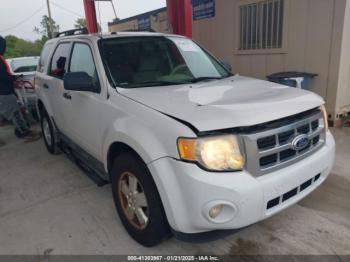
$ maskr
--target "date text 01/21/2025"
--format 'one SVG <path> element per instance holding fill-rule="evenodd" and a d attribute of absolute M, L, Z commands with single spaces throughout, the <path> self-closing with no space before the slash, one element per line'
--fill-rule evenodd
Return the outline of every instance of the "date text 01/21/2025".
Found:
<path fill-rule="evenodd" d="M 172 255 L 170 256 L 128 256 L 127 259 L 129 261 L 220 261 L 220 258 L 216 256 L 210 256 L 206 255 L 200 256 L 180 256 Z"/>

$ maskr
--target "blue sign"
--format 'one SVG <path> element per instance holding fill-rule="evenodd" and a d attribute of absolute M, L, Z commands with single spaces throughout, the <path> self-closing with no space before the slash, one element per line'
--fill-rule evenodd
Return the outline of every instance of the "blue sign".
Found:
<path fill-rule="evenodd" d="M 151 29 L 151 23 L 150 16 L 145 16 L 138 18 L 138 30 L 146 30 L 146 31 Z"/>
<path fill-rule="evenodd" d="M 215 0 L 192 0 L 193 14 L 193 20 L 197 20 L 204 19 L 208 18 L 215 17 Z"/>

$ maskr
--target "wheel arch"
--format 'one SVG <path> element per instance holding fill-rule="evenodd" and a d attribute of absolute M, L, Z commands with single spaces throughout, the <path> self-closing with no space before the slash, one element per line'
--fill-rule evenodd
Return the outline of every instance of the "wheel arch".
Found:
<path fill-rule="evenodd" d="M 50 117 L 52 117 L 53 113 L 52 115 L 52 110 L 50 106 L 49 105 L 44 103 L 44 102 L 40 97 L 37 101 L 36 105 L 37 107 L 37 111 L 39 115 L 40 119 L 41 119 L 43 111 L 44 109 L 47 112 Z"/>
<path fill-rule="evenodd" d="M 118 156 L 123 153 L 130 153 L 141 160 L 145 163 L 147 163 L 145 161 L 136 150 L 135 151 L 132 147 L 125 143 L 120 141 L 115 141 L 117 142 L 114 142 L 109 146 L 107 154 L 107 170 L 110 175 L 110 173 L 113 163 L 114 159 Z"/>
<path fill-rule="evenodd" d="M 37 111 L 40 118 L 41 120 L 42 114 L 42 113 L 45 108 L 44 104 L 41 99 L 38 99 L 37 104 Z"/>

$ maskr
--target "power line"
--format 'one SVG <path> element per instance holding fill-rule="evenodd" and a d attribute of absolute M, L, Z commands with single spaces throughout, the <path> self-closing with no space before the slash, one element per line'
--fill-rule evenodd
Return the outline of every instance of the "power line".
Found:
<path fill-rule="evenodd" d="M 78 18 L 82 18 L 84 17 L 80 14 L 64 7 L 52 1 L 50 1 L 53 5 L 69 13 L 74 14 L 74 15 L 80 17 Z"/>
<path fill-rule="evenodd" d="M 14 26 L 1 30 L 0 31 L 1 32 L 3 32 L 11 30 L 16 28 L 26 22 L 40 12 L 46 5 L 44 4 L 29 16 L 16 24 Z"/>

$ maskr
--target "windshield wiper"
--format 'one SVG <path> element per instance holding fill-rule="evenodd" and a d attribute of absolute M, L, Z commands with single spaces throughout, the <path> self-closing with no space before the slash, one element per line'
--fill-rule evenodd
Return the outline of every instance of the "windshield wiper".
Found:
<path fill-rule="evenodd" d="M 144 81 L 139 83 L 127 85 L 124 87 L 129 88 L 147 87 L 158 86 L 177 85 L 183 84 L 187 84 L 190 82 L 188 81 L 170 81 L 156 80 L 154 81 Z"/>
<path fill-rule="evenodd" d="M 223 77 L 197 77 L 199 78 L 194 78 L 189 80 L 190 82 L 195 83 L 196 83 L 207 80 L 219 80 L 225 78 Z"/>

